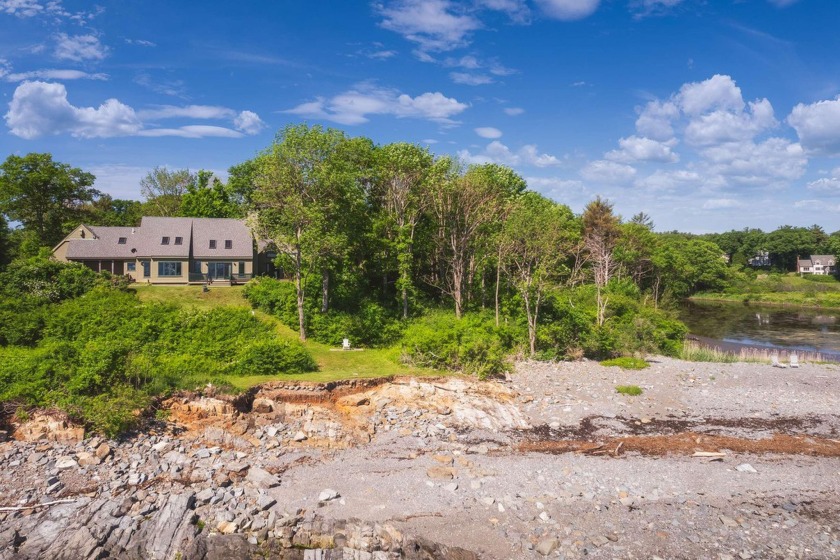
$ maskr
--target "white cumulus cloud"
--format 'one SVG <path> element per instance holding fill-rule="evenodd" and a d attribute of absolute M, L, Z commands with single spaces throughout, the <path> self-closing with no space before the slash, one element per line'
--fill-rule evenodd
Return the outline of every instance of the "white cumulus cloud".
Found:
<path fill-rule="evenodd" d="M 822 178 L 809 182 L 807 185 L 808 190 L 827 195 L 834 196 L 840 196 L 840 178 L 836 175 L 829 178 Z"/>
<path fill-rule="evenodd" d="M 473 154 L 468 150 L 462 150 L 458 152 L 458 156 L 468 163 L 482 164 L 487 163 L 495 163 L 513 166 L 524 165 L 541 168 L 558 166 L 562 162 L 557 158 L 549 154 L 539 152 L 536 146 L 531 144 L 525 145 L 514 151 L 498 140 L 494 140 L 481 152 Z"/>
<path fill-rule="evenodd" d="M 489 84 L 494 82 L 493 78 L 484 74 L 477 73 L 457 72 L 451 72 L 449 75 L 453 82 L 459 84 L 475 86 Z"/>
<path fill-rule="evenodd" d="M 115 99 L 108 99 L 98 107 L 76 107 L 69 102 L 66 88 L 63 84 L 32 81 L 17 86 L 5 117 L 6 123 L 12 134 L 27 139 L 33 139 L 41 136 L 66 134 L 82 138 L 101 138 L 121 136 L 178 136 L 188 138 L 217 137 L 241 137 L 245 134 L 256 134 L 262 127 L 262 122 L 256 114 L 250 111 L 236 112 L 228 108 L 196 105 L 183 107 L 165 106 L 136 111 L 131 107 Z M 224 127 L 199 124 L 187 124 L 175 127 L 146 127 L 144 121 L 170 119 L 174 118 L 205 119 L 226 119 L 231 121 L 237 130 Z"/>
<path fill-rule="evenodd" d="M 44 10 L 44 6 L 36 0 L 0 0 L 0 12 L 16 16 L 22 18 L 32 17 L 41 14 Z"/>
<path fill-rule="evenodd" d="M 480 137 L 490 139 L 497 139 L 501 137 L 502 133 L 499 129 L 492 127 L 479 127 L 474 129 L 475 131 Z"/>
<path fill-rule="evenodd" d="M 328 99 L 319 97 L 314 101 L 304 103 L 283 112 L 304 117 L 322 119 L 346 125 L 355 125 L 368 122 L 371 115 L 388 115 L 400 118 L 416 118 L 429 120 L 443 124 L 453 124 L 452 117 L 464 111 L 469 106 L 439 92 L 427 92 L 414 97 L 392 89 L 374 87 L 368 84 L 361 84 L 355 88 Z"/>
<path fill-rule="evenodd" d="M 257 114 L 251 111 L 246 110 L 240 112 L 234 119 L 234 125 L 236 129 L 246 134 L 251 135 L 258 134 L 261 130 L 267 126 L 260 118 Z"/>
<path fill-rule="evenodd" d="M 374 6 L 382 18 L 381 27 L 400 34 L 408 40 L 417 43 L 424 51 L 447 51 L 467 45 L 469 34 L 482 27 L 481 22 L 473 15 L 462 11 L 458 5 L 448 0 L 396 0 Z"/>
<path fill-rule="evenodd" d="M 522 108 L 518 107 L 509 107 L 504 109 L 504 111 L 507 115 L 512 116 L 518 116 L 524 113 L 526 111 Z"/>
<path fill-rule="evenodd" d="M 104 81 L 109 79 L 109 75 L 102 73 L 89 73 L 77 70 L 67 69 L 40 69 L 32 71 L 15 73 L 9 73 L 4 75 L 0 71 L 0 77 L 9 82 L 19 82 L 31 80 L 73 80 L 82 79 L 99 80 Z"/>
<path fill-rule="evenodd" d="M 22 83 L 15 91 L 5 118 L 7 125 L 14 135 L 27 139 L 31 139 L 45 135 L 71 134 L 73 136 L 85 138 L 131 135 L 139 132 L 142 126 L 133 109 L 114 99 L 107 100 L 97 108 L 91 107 L 75 107 L 69 103 L 65 86 L 57 83 L 48 83 L 35 81 Z"/>
<path fill-rule="evenodd" d="M 636 123 L 637 136 L 619 139 L 619 149 L 604 154 L 606 159 L 622 163 L 633 163 L 638 161 L 675 163 L 676 155 L 671 149 L 679 142 L 684 148 L 681 155 L 687 156 L 689 171 L 702 174 L 704 188 L 712 189 L 745 186 L 780 188 L 801 177 L 807 167 L 807 158 L 803 148 L 806 138 L 826 120 L 821 116 L 813 119 L 814 126 L 809 128 L 808 107 L 798 106 L 788 121 L 802 122 L 801 144 L 782 137 L 766 137 L 779 126 L 769 99 L 761 98 L 747 103 L 743 98 L 742 91 L 729 75 L 715 75 L 707 80 L 685 84 L 666 99 L 654 99 L 641 108 Z M 650 176 L 654 182 L 660 178 Z"/>
<path fill-rule="evenodd" d="M 622 163 L 631 163 L 639 161 L 648 161 L 666 163 L 671 163 L 679 160 L 678 155 L 671 150 L 676 144 L 676 140 L 672 140 L 665 142 L 661 142 L 644 137 L 631 136 L 619 140 L 619 145 L 620 149 L 611 151 L 604 155 L 605 159 Z"/>
<path fill-rule="evenodd" d="M 597 160 L 591 162 L 581 169 L 580 174 L 585 180 L 603 184 L 618 184 L 627 183 L 633 180 L 637 174 L 637 170 L 632 166 L 605 160 Z"/>
<path fill-rule="evenodd" d="M 64 33 L 59 33 L 56 37 L 56 44 L 54 55 L 59 59 L 80 62 L 87 60 L 102 60 L 108 55 L 108 48 L 100 43 L 99 39 L 95 36 L 90 34 L 70 36 Z"/>
<path fill-rule="evenodd" d="M 833 100 L 820 101 L 810 104 L 801 103 L 795 106 L 786 120 L 796 131 L 803 146 L 809 151 L 820 154 L 833 155 L 840 155 L 840 97 Z"/>
<path fill-rule="evenodd" d="M 547 16 L 556 19 L 564 21 L 571 21 L 586 18 L 595 12 L 600 4 L 600 0 L 536 0 L 536 2 Z"/>

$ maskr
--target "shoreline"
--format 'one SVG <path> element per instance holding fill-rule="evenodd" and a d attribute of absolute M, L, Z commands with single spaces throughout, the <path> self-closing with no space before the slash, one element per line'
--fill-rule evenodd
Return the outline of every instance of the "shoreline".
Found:
<path fill-rule="evenodd" d="M 824 352 L 794 348 L 786 348 L 773 345 L 767 345 L 753 344 L 731 341 L 727 341 L 706 336 L 689 333 L 685 340 L 699 343 L 702 347 L 717 350 L 730 355 L 737 356 L 741 355 L 744 350 L 750 351 L 750 350 L 766 352 L 770 355 L 777 354 L 780 359 L 785 358 L 789 358 L 790 354 L 794 353 L 798 355 L 800 361 L 815 361 L 811 358 L 819 357 L 824 359 L 819 361 L 829 361 L 833 363 L 840 363 L 840 352 Z"/>
<path fill-rule="evenodd" d="M 180 557 L 203 560 L 253 556 L 268 550 L 277 558 L 299 559 L 302 547 L 331 560 L 350 558 L 537 559 L 560 555 L 569 559 L 632 557 L 836 557 L 840 550 L 840 479 L 836 476 L 840 447 L 840 366 L 804 363 L 799 369 L 777 369 L 767 364 L 688 362 L 653 355 L 646 370 L 625 370 L 588 361 L 551 363 L 522 361 L 507 382 L 454 378 L 425 379 L 397 378 L 380 383 L 306 384 L 298 382 L 264 384 L 248 397 L 178 397 L 168 404 L 169 420 L 156 423 L 154 429 L 119 441 L 95 439 L 72 443 L 11 441 L 0 444 L 0 506 L 34 505 L 25 511 L 0 512 L 0 558 L 87 558 L 94 551 L 116 557 Z M 644 392 L 636 397 L 617 394 L 617 385 L 638 385 Z"/>
<path fill-rule="evenodd" d="M 692 296 L 687 299 L 688 301 L 722 303 L 737 305 L 752 306 L 783 307 L 795 307 L 809 309 L 820 309 L 831 310 L 840 312 L 840 305 L 836 306 L 816 305 L 810 305 L 801 303 L 771 302 L 751 299 L 745 296 L 747 301 L 722 298 L 698 296 Z"/>

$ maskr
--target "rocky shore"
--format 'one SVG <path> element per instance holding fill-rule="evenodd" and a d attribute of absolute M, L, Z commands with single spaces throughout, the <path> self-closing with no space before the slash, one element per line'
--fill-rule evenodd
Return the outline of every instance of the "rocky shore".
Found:
<path fill-rule="evenodd" d="M 234 398 L 215 396 L 212 390 L 171 399 L 148 429 L 119 441 L 79 438 L 79 430 L 52 416 L 39 416 L 14 430 L 0 446 L 0 558 L 196 558 L 382 559 L 401 558 L 836 558 L 840 550 L 840 366 L 806 364 L 795 370 L 756 364 L 701 364 L 651 357 L 651 368 L 633 372 L 586 362 L 551 364 L 523 361 L 508 382 L 479 382 L 463 378 L 360 380 L 329 384 L 271 383 Z M 644 392 L 638 397 L 616 393 L 617 385 L 638 385 Z"/>

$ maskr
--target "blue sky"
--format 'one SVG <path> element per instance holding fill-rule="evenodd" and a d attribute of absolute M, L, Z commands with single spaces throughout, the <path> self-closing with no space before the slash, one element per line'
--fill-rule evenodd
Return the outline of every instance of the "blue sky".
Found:
<path fill-rule="evenodd" d="M 456 155 L 468 163 L 492 161 L 512 166 L 537 190 L 579 211 L 596 195 L 606 196 L 626 218 L 641 210 L 651 215 L 658 230 L 719 231 L 733 228 L 820 224 L 829 232 L 840 229 L 840 7 L 838 0 L 431 0 L 235 2 L 114 1 L 98 4 L 65 0 L 0 0 L 0 92 L 3 116 L 0 155 L 50 151 L 56 159 L 95 173 L 99 189 L 118 197 L 139 199 L 139 180 L 154 166 L 223 171 L 266 148 L 282 126 L 303 121 L 337 128 L 381 142 L 406 141 L 427 145 L 434 153 Z"/>

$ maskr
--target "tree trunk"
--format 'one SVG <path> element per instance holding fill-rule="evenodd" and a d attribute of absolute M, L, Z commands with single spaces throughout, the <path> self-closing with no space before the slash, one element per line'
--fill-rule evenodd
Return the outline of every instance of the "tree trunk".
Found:
<path fill-rule="evenodd" d="M 453 279 L 452 294 L 455 304 L 455 312 L 458 319 L 462 318 L 462 307 L 463 303 L 462 296 L 462 282 L 463 282 L 461 274 L 456 265 L 453 269 Z"/>
<path fill-rule="evenodd" d="M 498 253 L 496 272 L 495 299 L 495 321 L 496 327 L 499 327 L 500 321 L 500 303 L 499 299 L 500 283 L 500 278 L 502 255 L 502 250 L 500 245 Z"/>
<path fill-rule="evenodd" d="M 527 290 L 523 290 L 522 293 L 525 304 L 528 327 L 529 345 L 530 355 L 532 358 L 535 354 L 536 328 L 535 320 L 533 312 L 531 308 L 531 300 L 530 295 Z"/>
<path fill-rule="evenodd" d="M 407 319 L 408 317 L 409 306 L 408 303 L 408 291 L 405 285 L 402 289 L 402 299 L 403 315 L 403 319 Z"/>
<path fill-rule="evenodd" d="M 327 313 L 329 308 L 329 276 L 330 274 L 328 269 L 325 266 L 322 270 L 322 298 L 321 313 Z"/>
<path fill-rule="evenodd" d="M 297 302 L 299 322 L 299 333 L 301 342 L 306 341 L 305 321 L 304 310 L 304 288 L 302 278 L 302 261 L 300 248 L 297 246 L 295 254 L 295 278 L 297 297 Z"/>

